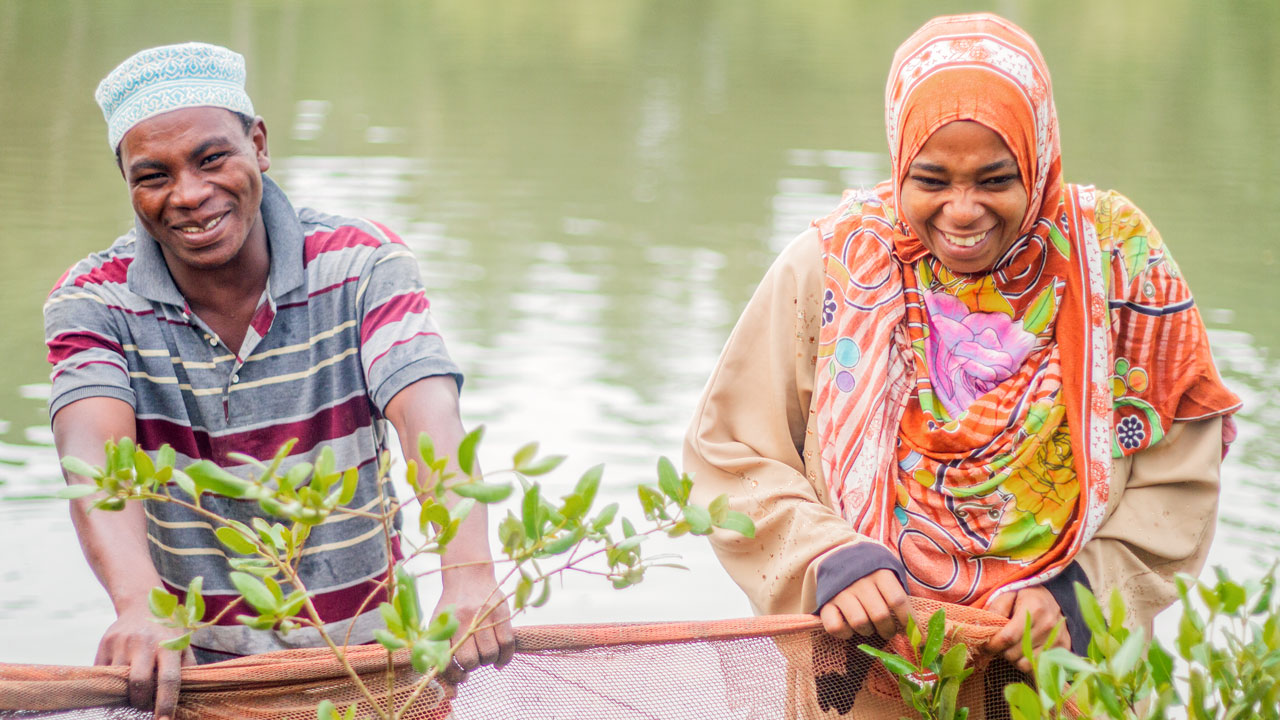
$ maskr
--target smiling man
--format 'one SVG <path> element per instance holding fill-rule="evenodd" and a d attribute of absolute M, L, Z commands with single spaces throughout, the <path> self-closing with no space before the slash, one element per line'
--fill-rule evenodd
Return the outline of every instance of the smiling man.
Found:
<path fill-rule="evenodd" d="M 46 336 L 52 370 L 51 418 L 59 454 L 102 463 L 104 441 L 130 436 L 148 453 L 170 444 L 183 464 L 206 458 L 243 475 L 246 471 L 229 452 L 269 459 L 286 440 L 299 437 L 287 464 L 312 461 L 324 445 L 333 448 L 340 467 L 359 467 L 362 481 L 350 507 L 371 509 L 380 502 L 375 460 L 387 443 L 386 421 L 394 426 L 407 455 L 416 456 L 416 436 L 427 431 L 439 447 L 454 447 L 464 434 L 457 409 L 461 378 L 430 316 L 415 257 L 389 230 L 371 221 L 295 209 L 269 177 L 267 129 L 244 90 L 244 59 L 226 48 L 190 43 L 146 50 L 125 61 L 103 80 L 96 94 L 135 214 L 135 227 L 106 249 L 74 265 L 56 284 L 45 306 Z M 130 702 L 155 709 L 156 717 L 173 716 L 181 665 L 320 643 L 314 630 L 254 631 L 235 621 L 235 607 L 216 625 L 197 632 L 183 657 L 157 646 L 177 633 L 153 622 L 146 603 L 150 588 L 160 585 L 179 593 L 194 576 L 203 576 L 209 618 L 235 600 L 226 557 L 208 522 L 178 506 L 157 503 L 89 514 L 84 500 L 73 502 L 71 514 L 87 560 L 111 597 L 118 617 L 101 639 L 95 663 L 130 665 Z M 380 523 L 370 518 L 350 517 L 314 529 L 299 568 L 330 633 L 368 643 L 379 624 L 376 610 L 389 561 Z M 443 562 L 465 566 L 445 573 L 442 604 L 455 604 L 464 627 L 475 614 L 493 607 L 495 626 L 476 635 L 456 656 L 455 678 L 481 663 L 506 663 L 514 646 L 505 603 L 494 607 L 495 585 L 483 508 L 474 509 Z M 250 522 L 258 506 L 223 498 L 204 498 L 204 507 L 243 522 Z"/>

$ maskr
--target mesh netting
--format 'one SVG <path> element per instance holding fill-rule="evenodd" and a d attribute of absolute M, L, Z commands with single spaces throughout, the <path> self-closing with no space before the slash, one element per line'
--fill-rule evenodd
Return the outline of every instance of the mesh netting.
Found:
<path fill-rule="evenodd" d="M 776 616 L 722 621 L 639 624 L 517 627 L 517 653 L 504 669 L 481 668 L 456 689 L 432 685 L 406 717 L 412 720 L 525 720 L 530 718 L 651 719 L 899 718 L 915 716 L 901 701 L 895 677 L 856 647 L 859 641 L 840 641 L 826 634 L 813 616 Z M 312 720 L 318 703 L 328 698 L 341 710 L 358 703 L 357 717 L 372 717 L 368 703 L 327 650 L 293 650 L 184 669 L 178 720 L 271 718 L 277 720 Z M 151 715 L 125 708 L 127 668 L 0 665 L 0 717 L 76 718 L 145 718 Z M 958 705 L 970 707 L 973 719 L 1010 717 L 1002 697 L 1004 685 L 1026 678 L 1004 661 L 970 652 L 969 663 L 977 670 L 962 686 Z M 947 610 L 949 632 L 944 651 L 957 641 L 976 649 L 1008 620 L 971 608 L 913 599 L 915 616 L 925 618 L 942 606 Z M 384 703 L 389 691 L 398 701 L 407 697 L 416 679 L 404 656 L 396 655 L 396 684 L 388 690 L 386 652 L 375 646 L 350 649 L 348 661 L 374 691 L 375 702 Z M 887 644 L 888 649 L 911 657 L 905 640 L 900 636 Z"/>

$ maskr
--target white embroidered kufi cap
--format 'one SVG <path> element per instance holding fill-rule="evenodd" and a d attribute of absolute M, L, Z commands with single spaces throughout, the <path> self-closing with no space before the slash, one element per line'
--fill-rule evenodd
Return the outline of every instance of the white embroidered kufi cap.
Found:
<path fill-rule="evenodd" d="M 216 45 L 193 42 L 158 47 L 140 51 L 116 67 L 98 86 L 95 95 L 108 126 L 108 141 L 114 152 L 128 130 L 150 117 L 181 108 L 203 106 L 220 107 L 254 117 L 253 105 L 245 90 L 245 59 L 238 53 Z"/>

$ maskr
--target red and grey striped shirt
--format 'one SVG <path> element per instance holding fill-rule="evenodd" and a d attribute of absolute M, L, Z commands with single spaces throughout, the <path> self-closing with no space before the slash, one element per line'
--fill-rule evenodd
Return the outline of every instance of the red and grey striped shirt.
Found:
<path fill-rule="evenodd" d="M 262 209 L 272 259 L 267 286 L 238 353 L 233 353 L 189 307 L 173 282 L 156 241 L 139 225 L 107 249 L 76 264 L 55 284 L 44 309 L 52 383 L 50 418 L 68 404 L 86 397 L 113 397 L 130 403 L 135 411 L 138 444 L 150 453 L 169 443 L 177 452 L 179 466 L 205 458 L 247 478 L 250 470 L 227 457 L 233 451 L 268 460 L 286 440 L 299 438 L 284 466 L 315 460 L 322 446 L 332 447 L 339 468 L 359 467 L 362 481 L 350 507 L 377 511 L 376 464 L 388 440 L 382 412 L 395 394 L 418 379 L 444 374 L 463 381 L 431 318 L 414 255 L 397 237 L 377 223 L 294 208 L 273 181 L 264 177 Z M 350 515 L 337 517 L 312 530 L 299 569 L 327 628 L 341 638 L 350 627 L 352 642 L 367 642 L 376 626 L 378 596 L 358 610 L 388 570 L 387 546 L 379 522 Z M 218 542 L 208 521 L 171 503 L 146 503 L 150 556 L 171 591 L 181 591 L 195 575 L 203 576 L 209 618 L 234 598 L 227 559 L 235 555 Z M 318 635 L 308 628 L 287 633 L 255 631 L 237 622 L 232 609 L 218 626 L 198 631 L 192 641 L 201 662 L 319 643 Z M 247 523 L 263 513 L 254 502 L 206 497 L 201 503 L 221 515 Z"/>

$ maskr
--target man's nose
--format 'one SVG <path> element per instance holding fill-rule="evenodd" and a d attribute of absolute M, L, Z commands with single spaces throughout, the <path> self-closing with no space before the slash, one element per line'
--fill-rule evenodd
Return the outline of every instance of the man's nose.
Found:
<path fill-rule="evenodd" d="M 212 190 L 211 185 L 197 173 L 187 172 L 180 172 L 175 179 L 175 185 L 171 195 L 171 203 L 175 206 L 185 208 L 197 208 L 208 198 Z"/>

